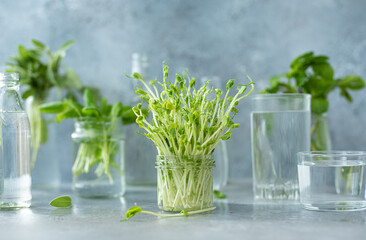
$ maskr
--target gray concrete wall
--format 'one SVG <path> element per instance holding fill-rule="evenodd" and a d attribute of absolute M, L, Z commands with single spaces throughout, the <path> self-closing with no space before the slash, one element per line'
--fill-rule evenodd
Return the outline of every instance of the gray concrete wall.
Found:
<path fill-rule="evenodd" d="M 210 0 L 154 0 L 77 0 L 34 0 L 30 1 L 0 0 L 0 66 L 11 56 L 16 54 L 18 44 L 29 46 L 32 38 L 39 39 L 55 49 L 68 39 L 77 40 L 63 63 L 74 68 L 85 84 L 101 88 L 103 94 L 111 101 L 120 100 L 127 102 L 130 94 L 126 87 L 129 80 L 123 77 L 123 73 L 129 73 L 131 68 L 131 54 L 135 52 L 148 54 L 150 62 L 150 75 L 160 77 L 161 73 L 161 62 L 167 58 L 172 73 L 188 67 L 191 76 L 200 77 L 208 75 L 218 76 L 224 81 L 231 78 L 244 79 L 246 71 L 255 80 L 257 90 L 267 86 L 267 79 L 273 74 L 285 72 L 288 68 L 290 61 L 303 52 L 312 50 L 319 54 L 328 55 L 335 70 L 336 75 L 357 74 L 366 78 L 366 0 L 307 0 L 281 0 L 277 1 L 233 0 L 228 1 Z M 364 124 L 366 120 L 365 106 L 366 102 L 366 90 L 352 94 L 355 100 L 352 105 L 339 97 L 338 91 L 331 94 L 329 116 L 334 149 L 366 150 L 366 140 Z M 242 125 L 234 134 L 229 144 L 229 155 L 231 162 L 230 177 L 235 178 L 251 177 L 250 146 L 250 126 L 247 103 L 242 102 L 236 120 Z M 72 131 L 72 122 L 65 122 L 58 131 L 57 143 L 61 149 L 60 159 L 64 180 L 70 180 L 71 146 L 69 135 Z M 151 159 L 152 169 L 155 153 L 151 146 L 146 148 L 147 154 Z"/>

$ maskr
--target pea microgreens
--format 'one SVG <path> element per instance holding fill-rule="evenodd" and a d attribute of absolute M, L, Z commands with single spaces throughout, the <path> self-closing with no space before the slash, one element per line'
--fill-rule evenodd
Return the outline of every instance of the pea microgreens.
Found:
<path fill-rule="evenodd" d="M 142 210 L 142 208 L 138 206 L 133 206 L 135 207 L 132 207 L 126 212 L 125 217 L 127 218 L 120 220 L 122 221 L 126 221 L 133 217 L 134 216 L 139 213 L 142 213 L 152 215 L 159 217 L 179 217 L 192 215 L 207 212 L 212 211 L 217 208 L 215 207 L 209 208 L 201 210 L 191 211 L 182 210 L 180 213 L 172 214 L 161 214 L 149 211 Z"/>
<path fill-rule="evenodd" d="M 169 68 L 164 62 L 163 64 L 163 82 L 159 82 L 152 80 L 148 85 L 139 73 L 135 73 L 131 76 L 126 77 L 138 80 L 146 90 L 144 90 L 141 86 L 136 89 L 136 94 L 147 103 L 153 118 L 151 122 L 148 122 L 142 109 L 142 104 L 138 104 L 133 110 L 137 117 L 136 121 L 140 127 L 144 129 L 147 133 L 143 135 L 152 140 L 155 144 L 160 155 L 204 155 L 212 153 L 215 147 L 222 140 L 229 140 L 232 134 L 232 129 L 239 127 L 239 123 L 234 123 L 233 118 L 238 111 L 235 106 L 252 92 L 254 88 L 254 82 L 248 77 L 250 81 L 248 84 L 235 84 L 233 79 L 229 80 L 226 85 L 227 92 L 222 100 L 223 92 L 219 89 L 212 89 L 208 87 L 209 82 L 206 82 L 199 90 L 195 89 L 195 78 L 190 78 L 189 74 L 176 74 L 174 83 L 167 81 Z M 231 90 L 237 86 L 237 93 L 233 96 L 229 95 Z M 216 96 L 213 100 L 209 99 L 209 94 L 214 91 Z M 250 91 L 244 95 L 249 85 L 251 87 Z M 161 91 L 159 92 L 156 84 L 161 85 Z"/>
<path fill-rule="evenodd" d="M 85 89 L 83 97 L 84 101 L 84 107 L 72 99 L 65 99 L 62 101 L 47 103 L 40 106 L 40 110 L 45 113 L 56 113 L 56 122 L 60 122 L 65 119 L 72 118 L 81 119 L 90 123 L 87 126 L 90 134 L 87 136 L 91 139 L 81 140 L 77 156 L 72 170 L 75 178 L 76 177 L 83 173 L 87 173 L 92 166 L 98 163 L 99 164 L 95 171 L 96 175 L 100 177 L 103 173 L 107 175 L 112 183 L 113 181 L 109 167 L 118 168 L 113 159 L 119 145 L 112 137 L 118 126 L 121 120 L 123 124 L 129 124 L 135 122 L 136 118 L 131 108 L 132 107 L 122 105 L 119 101 L 112 105 L 109 105 L 106 98 L 102 99 L 98 105 L 97 102 L 91 91 L 89 89 Z M 111 122 L 109 125 L 99 124 L 99 123 Z"/>
<path fill-rule="evenodd" d="M 138 96 L 147 103 L 153 119 L 149 122 L 142 111 L 142 102 L 132 109 L 137 116 L 136 123 L 147 132 L 142 134 L 154 142 L 159 155 L 175 156 L 170 164 L 178 166 L 194 162 L 201 166 L 209 165 L 209 159 L 202 156 L 212 154 L 217 144 L 222 140 L 230 139 L 233 129 L 239 127 L 239 123 L 234 123 L 233 117 L 239 112 L 236 107 L 240 101 L 249 95 L 254 90 L 254 84 L 252 80 L 247 84 L 236 84 L 234 79 L 229 80 L 226 85 L 226 95 L 219 89 L 210 88 L 208 80 L 199 90 L 195 88 L 196 78 L 190 78 L 187 72 L 183 74 L 175 74 L 175 82 L 168 82 L 169 67 L 163 61 L 163 81 L 151 80 L 148 85 L 138 72 L 126 77 L 137 80 L 141 84 L 135 91 Z M 178 211 L 182 209 L 201 209 L 212 205 L 212 171 L 208 168 L 204 170 L 193 168 L 189 170 L 177 167 L 172 170 L 165 168 L 158 168 L 158 189 L 165 189 L 158 192 L 158 202 L 163 204 L 163 209 L 171 211 Z M 237 87 L 236 93 L 231 96 L 230 91 Z M 215 98 L 211 97 L 213 91 Z M 250 90 L 246 93 L 250 85 Z M 160 92 L 158 88 L 160 84 Z"/>

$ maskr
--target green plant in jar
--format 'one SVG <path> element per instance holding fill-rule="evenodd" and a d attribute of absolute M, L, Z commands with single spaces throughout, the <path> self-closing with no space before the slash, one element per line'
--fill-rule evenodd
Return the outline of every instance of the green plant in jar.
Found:
<path fill-rule="evenodd" d="M 106 97 L 98 103 L 88 87 L 84 92 L 83 98 L 84 106 L 71 99 L 43 104 L 38 108 L 45 113 L 56 113 L 56 122 L 60 122 L 66 119 L 73 118 L 77 120 L 82 120 L 86 124 L 84 128 L 87 132 L 89 138 L 81 142 L 77 151 L 77 155 L 72 170 L 74 178 L 84 173 L 88 173 L 91 168 L 96 165 L 95 173 L 98 177 L 107 176 L 112 183 L 113 181 L 110 171 L 111 167 L 119 170 L 114 159 L 114 155 L 118 150 L 118 145 L 113 139 L 115 132 L 121 131 L 118 127 L 120 123 L 125 124 L 135 123 L 136 117 L 131 108 L 131 107 L 122 105 L 119 101 L 112 105 L 108 104 Z M 143 110 L 141 112 L 147 112 Z M 106 122 L 109 124 L 104 124 Z"/>
<path fill-rule="evenodd" d="M 141 85 L 136 90 L 136 94 L 147 104 L 152 117 L 151 122 L 146 118 L 142 109 L 142 103 L 132 108 L 137 117 L 136 122 L 146 133 L 140 133 L 154 142 L 158 152 L 156 164 L 158 171 L 158 200 L 160 209 L 168 211 L 194 210 L 212 207 L 213 190 L 212 185 L 212 168 L 214 163 L 211 156 L 216 146 L 220 140 L 229 140 L 233 129 L 239 127 L 239 124 L 234 122 L 234 115 L 239 112 L 236 107 L 240 101 L 249 95 L 254 90 L 254 84 L 252 80 L 247 84 L 235 84 L 233 78 L 226 83 L 226 94 L 220 89 L 210 88 L 208 81 L 199 89 L 195 88 L 195 78 L 190 78 L 189 74 L 176 74 L 173 82 L 168 81 L 168 75 L 169 67 L 163 62 L 163 81 L 152 80 L 148 84 L 138 72 L 128 77 L 139 81 Z M 209 97 L 213 91 L 215 98 Z M 235 94 L 230 94 L 237 88 Z"/>
<path fill-rule="evenodd" d="M 33 151 L 32 156 L 32 164 L 34 167 L 37 157 L 37 155 L 40 145 L 46 143 L 48 138 L 47 123 L 39 109 L 40 105 L 46 102 L 52 88 L 58 88 L 61 97 L 62 91 L 66 91 L 66 98 L 73 99 L 76 92 L 83 89 L 81 82 L 74 70 L 68 67 L 64 69 L 61 67 L 61 63 L 67 51 L 74 42 L 74 41 L 65 42 L 57 51 L 52 52 L 51 49 L 39 41 L 32 40 L 34 48 L 27 48 L 22 45 L 18 45 L 18 55 L 9 59 L 10 61 L 6 63 L 7 67 L 6 72 L 18 72 L 20 76 L 20 84 L 27 89 L 22 93 L 22 98 L 31 100 L 27 109 L 32 133 L 31 136 L 31 146 Z"/>
<path fill-rule="evenodd" d="M 336 89 L 340 89 L 340 95 L 345 98 L 348 102 L 352 102 L 352 98 L 349 91 L 354 91 L 363 89 L 365 84 L 362 78 L 356 75 L 349 75 L 342 78 L 335 78 L 333 69 L 329 62 L 329 57 L 320 55 L 316 56 L 313 52 L 308 52 L 298 57 L 291 63 L 289 72 L 275 76 L 270 78 L 270 88 L 263 90 L 262 93 L 275 93 L 279 92 L 288 93 L 306 93 L 311 94 L 311 108 L 312 116 L 311 139 L 311 151 L 327 151 L 331 150 L 330 140 L 326 115 L 329 105 L 328 94 Z M 349 192 L 353 169 L 353 167 L 343 167 L 340 173 L 337 173 L 341 178 L 346 179 L 346 185 L 343 187 L 339 187 L 339 191 L 344 191 Z"/>
<path fill-rule="evenodd" d="M 366 86 L 363 80 L 360 76 L 354 75 L 349 75 L 342 78 L 335 78 L 333 69 L 329 62 L 329 57 L 321 55 L 316 55 L 312 52 L 308 52 L 298 57 L 291 63 L 289 72 L 271 77 L 269 81 L 270 87 L 262 91 L 262 93 L 275 93 L 279 92 L 286 93 L 306 93 L 311 94 L 311 109 L 313 122 L 311 130 L 311 151 L 319 151 L 330 150 L 330 142 L 327 122 L 324 115 L 328 110 L 329 105 L 328 94 L 336 89 L 340 89 L 340 95 L 350 102 L 352 102 L 350 91 L 362 90 Z"/>

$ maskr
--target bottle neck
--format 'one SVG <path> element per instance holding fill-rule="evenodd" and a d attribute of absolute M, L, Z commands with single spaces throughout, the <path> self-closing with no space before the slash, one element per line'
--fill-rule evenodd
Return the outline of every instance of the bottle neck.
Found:
<path fill-rule="evenodd" d="M 22 101 L 21 97 L 19 93 L 19 81 L 0 81 L 0 111 L 3 112 L 20 112 L 24 111 L 24 109 L 22 105 Z"/>

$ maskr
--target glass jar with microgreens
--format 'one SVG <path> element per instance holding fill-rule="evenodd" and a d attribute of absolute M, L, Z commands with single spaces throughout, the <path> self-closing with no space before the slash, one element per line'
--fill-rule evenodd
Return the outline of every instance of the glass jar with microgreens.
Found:
<path fill-rule="evenodd" d="M 210 88 L 208 81 L 199 89 L 195 88 L 195 78 L 191 78 L 188 73 L 176 74 L 174 82 L 168 81 L 169 67 L 163 62 L 163 81 L 152 80 L 148 85 L 138 72 L 126 77 L 137 80 L 141 83 L 135 93 L 146 103 L 152 116 L 151 120 L 147 119 L 143 111 L 141 102 L 132 109 L 137 117 L 136 122 L 146 132 L 141 134 L 153 141 L 157 149 L 158 154 L 156 162 L 156 166 L 158 173 L 158 200 L 159 208 L 166 211 L 174 211 L 208 209 L 213 205 L 212 171 L 214 161 L 212 155 L 217 144 L 222 140 L 230 139 L 233 129 L 239 127 L 239 123 L 234 123 L 234 116 L 238 112 L 236 105 L 254 90 L 254 82 L 248 77 L 250 81 L 248 84 L 235 84 L 233 78 L 226 83 L 226 93 L 219 89 Z M 237 92 L 231 96 L 230 92 L 237 87 Z M 211 92 L 215 92 L 214 97 L 209 96 Z"/>
<path fill-rule="evenodd" d="M 56 122 L 60 122 L 68 118 L 75 118 L 75 131 L 72 135 L 75 147 L 75 161 L 72 169 L 73 175 L 73 188 L 77 194 L 83 197 L 111 197 L 123 195 L 125 191 L 124 150 L 124 135 L 121 126 L 135 122 L 136 117 L 130 106 L 123 105 L 119 101 L 111 105 L 107 103 L 107 98 L 99 99 L 87 88 L 84 92 L 83 98 L 84 102 L 84 106 L 73 100 L 69 99 L 65 99 L 60 102 L 54 102 L 41 105 L 40 110 L 45 113 L 56 113 Z M 142 111 L 146 114 L 146 110 Z"/>

